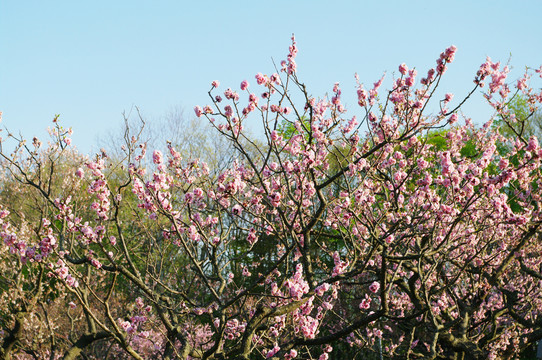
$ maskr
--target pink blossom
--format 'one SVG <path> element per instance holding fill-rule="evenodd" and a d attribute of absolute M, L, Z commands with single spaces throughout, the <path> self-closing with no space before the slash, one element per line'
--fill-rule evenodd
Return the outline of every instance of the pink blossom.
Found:
<path fill-rule="evenodd" d="M 213 112 L 212 108 L 208 105 L 205 105 L 203 109 L 203 112 L 206 114 L 212 114 Z"/>
<path fill-rule="evenodd" d="M 227 99 L 237 101 L 239 100 L 239 95 L 235 92 L 230 89 L 232 88 L 228 88 L 224 93 L 224 95 Z"/>
<path fill-rule="evenodd" d="M 369 286 L 369 290 L 374 293 L 375 293 L 379 290 L 380 286 L 380 283 L 376 281 L 375 281 Z"/>
<path fill-rule="evenodd" d="M 102 266 L 102 264 L 96 259 L 91 259 L 91 264 L 98 269 L 100 269 Z"/>
<path fill-rule="evenodd" d="M 273 207 L 278 207 L 280 204 L 281 197 L 282 197 L 280 193 L 276 192 L 273 193 L 269 195 L 269 200 L 270 200 Z"/>
<path fill-rule="evenodd" d="M 406 64 L 404 63 L 403 63 L 399 66 L 399 70 L 402 75 L 406 75 L 408 71 L 408 68 Z"/>
<path fill-rule="evenodd" d="M 452 45 L 446 49 L 444 53 L 445 60 L 450 63 L 451 62 L 454 60 L 454 57 L 457 50 L 457 47 L 454 45 Z"/>
<path fill-rule="evenodd" d="M 253 228 L 251 228 L 247 237 L 247 241 L 248 241 L 250 245 L 252 245 L 258 241 L 258 237 L 256 234 L 256 230 Z"/>
<path fill-rule="evenodd" d="M 527 149 L 526 147 L 526 151 L 534 151 L 538 150 L 539 146 L 539 142 L 537 137 L 534 135 L 532 135 L 529 139 Z"/>
<path fill-rule="evenodd" d="M 423 107 L 423 102 L 418 100 L 419 101 L 416 101 L 413 105 L 414 108 L 418 109 L 422 109 Z"/>
<path fill-rule="evenodd" d="M 155 150 L 153 153 L 153 161 L 154 163 L 159 165 L 163 163 L 163 155 L 160 150 Z"/>
<path fill-rule="evenodd" d="M 249 97 L 249 102 L 255 104 L 259 103 L 258 102 L 258 97 L 254 94 L 250 94 Z"/>
<path fill-rule="evenodd" d="M 241 90 L 246 90 L 248 88 L 249 84 L 247 80 L 244 80 L 242 81 L 240 86 Z"/>
<path fill-rule="evenodd" d="M 247 267 L 244 267 L 242 271 L 242 275 L 245 277 L 247 277 L 251 276 L 251 274 Z"/>
<path fill-rule="evenodd" d="M 271 134 L 271 140 L 274 142 L 280 140 L 282 138 L 276 130 L 272 130 L 270 136 Z"/>
<path fill-rule="evenodd" d="M 133 332 L 134 328 L 132 326 L 131 322 L 127 321 L 120 320 L 119 324 L 122 330 L 128 333 L 129 333 Z"/>
<path fill-rule="evenodd" d="M 235 205 L 234 205 L 232 209 L 232 213 L 235 215 L 241 215 L 242 211 L 243 211 L 243 207 L 241 205 L 237 204 Z"/>
<path fill-rule="evenodd" d="M 266 356 L 266 358 L 270 358 L 274 356 L 280 349 L 281 348 L 277 345 L 275 345 L 273 349 L 269 351 L 268 352 Z"/>
<path fill-rule="evenodd" d="M 196 115 L 198 118 L 202 116 L 203 112 L 202 108 L 200 106 L 196 106 L 194 109 L 194 111 Z"/>
<path fill-rule="evenodd" d="M 316 295 L 321 296 L 323 296 L 324 293 L 329 290 L 330 286 L 328 283 L 323 283 L 315 289 L 315 291 Z"/>
<path fill-rule="evenodd" d="M 279 74 L 275 73 L 271 75 L 270 80 L 272 82 L 276 84 L 276 85 L 280 85 L 281 83 L 280 77 Z"/>
<path fill-rule="evenodd" d="M 359 308 L 362 310 L 366 310 L 370 308 L 370 304 L 371 302 L 370 298 L 365 298 L 367 299 L 363 299 L 359 305 Z"/>
<path fill-rule="evenodd" d="M 77 280 L 73 277 L 72 277 L 69 273 L 65 279 L 67 285 L 75 288 L 79 286 L 79 284 Z"/>
<path fill-rule="evenodd" d="M 268 80 L 266 76 L 261 73 L 257 73 L 255 77 L 257 81 L 258 85 L 261 85 L 265 84 Z"/>
<path fill-rule="evenodd" d="M 230 105 L 226 105 L 228 106 L 225 106 L 224 110 L 225 112 L 225 116 L 229 118 L 233 116 L 233 110 L 231 106 Z"/>
<path fill-rule="evenodd" d="M 453 113 L 450 117 L 448 121 L 449 121 L 450 124 L 453 124 L 457 122 L 458 116 L 456 113 Z"/>
<path fill-rule="evenodd" d="M 193 313 L 197 315 L 201 315 L 205 313 L 205 309 L 201 308 L 194 308 L 193 311 Z"/>
<path fill-rule="evenodd" d="M 75 174 L 78 178 L 83 178 L 84 176 L 84 172 L 82 168 L 78 168 Z"/>

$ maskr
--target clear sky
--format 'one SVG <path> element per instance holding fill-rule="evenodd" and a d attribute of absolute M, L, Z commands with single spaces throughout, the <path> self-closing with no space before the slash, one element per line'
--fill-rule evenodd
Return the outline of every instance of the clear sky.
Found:
<path fill-rule="evenodd" d="M 362 81 L 370 85 L 386 70 L 390 76 L 401 62 L 418 69 L 420 78 L 431 67 L 441 51 L 453 43 L 458 47 L 455 63 L 449 67 L 442 89 L 456 94 L 456 99 L 470 90 L 475 72 L 488 55 L 495 61 L 510 62 L 514 69 L 510 77 L 518 78 L 526 65 L 536 68 L 542 64 L 542 1 L 459 0 L 451 1 L 344 1 L 292 0 L 244 1 L 84 0 L 2 0 L 0 4 L 0 111 L 4 111 L 2 125 L 31 138 L 35 134 L 43 137 L 55 114 L 60 114 L 63 125 L 73 127 L 73 141 L 84 153 L 95 149 L 100 137 L 119 129 L 122 123 L 122 113 L 138 106 L 148 122 L 155 121 L 179 105 L 192 117 L 194 105 L 205 105 L 211 80 L 218 79 L 224 87 L 237 87 L 243 78 L 255 84 L 254 74 L 274 72 L 272 60 L 280 62 L 287 53 L 291 34 L 295 33 L 299 48 L 298 63 L 299 75 L 314 96 L 323 96 L 339 80 L 344 95 L 355 93 L 354 73 L 358 73 Z M 491 114 L 479 96 L 466 109 L 476 122 L 481 123 Z"/>

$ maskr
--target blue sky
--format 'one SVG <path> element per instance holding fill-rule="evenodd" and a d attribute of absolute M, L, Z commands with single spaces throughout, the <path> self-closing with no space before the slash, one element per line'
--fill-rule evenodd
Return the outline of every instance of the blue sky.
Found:
<path fill-rule="evenodd" d="M 0 3 L 0 109 L 3 113 L 2 125 L 29 138 L 35 135 L 43 137 L 55 114 L 60 114 L 63 125 L 73 127 L 73 141 L 84 153 L 95 149 L 99 139 L 121 128 L 123 111 L 129 112 L 136 105 L 148 122 L 157 121 L 173 108 L 182 106 L 191 117 L 194 105 L 206 105 L 210 81 L 218 79 L 224 87 L 238 87 L 243 78 L 255 84 L 254 74 L 274 72 L 272 59 L 278 63 L 286 56 L 291 34 L 295 33 L 299 48 L 298 63 L 299 75 L 314 96 L 324 96 L 338 80 L 354 114 L 355 72 L 365 84 L 371 84 L 387 71 L 389 80 L 399 64 L 405 62 L 423 76 L 442 50 L 454 43 L 458 48 L 455 63 L 451 65 L 442 86 L 443 91 L 455 93 L 456 99 L 470 90 L 475 72 L 488 54 L 494 60 L 509 61 L 514 69 L 510 78 L 519 78 L 525 66 L 538 67 L 542 62 L 542 28 L 540 21 L 542 2 L 538 1 L 335 1 L 302 0 L 242 1 L 101 1 L 25 1 L 5 0 Z M 478 123 L 484 122 L 491 112 L 478 95 L 464 110 Z"/>

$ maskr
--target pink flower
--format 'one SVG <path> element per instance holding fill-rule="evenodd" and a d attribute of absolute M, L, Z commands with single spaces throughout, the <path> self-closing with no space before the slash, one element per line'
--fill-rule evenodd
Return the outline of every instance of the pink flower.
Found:
<path fill-rule="evenodd" d="M 133 332 L 133 328 L 131 323 L 128 321 L 120 321 L 120 326 L 124 331 L 129 333 Z"/>
<path fill-rule="evenodd" d="M 249 102 L 256 104 L 258 103 L 258 97 L 254 94 L 250 94 L 249 97 Z"/>
<path fill-rule="evenodd" d="M 95 259 L 91 259 L 91 264 L 98 269 L 99 269 L 103 266 L 102 265 L 99 261 Z"/>
<path fill-rule="evenodd" d="M 261 73 L 257 73 L 255 77 L 257 81 L 258 85 L 262 85 L 266 83 L 268 79 L 267 78 L 266 76 Z"/>
<path fill-rule="evenodd" d="M 144 307 L 144 303 L 142 298 L 141 297 L 137 297 L 135 301 L 138 308 L 142 308 Z"/>
<path fill-rule="evenodd" d="M 281 195 L 280 193 L 276 192 L 273 193 L 268 196 L 270 197 L 268 197 L 271 202 L 271 204 L 273 207 L 277 207 L 280 205 Z"/>
<path fill-rule="evenodd" d="M 321 296 L 323 296 L 324 293 L 329 290 L 330 286 L 328 283 L 323 283 L 315 289 L 315 291 L 316 295 Z"/>
<path fill-rule="evenodd" d="M 163 155 L 159 150 L 155 150 L 153 153 L 153 162 L 156 164 L 162 164 L 163 160 Z"/>
<path fill-rule="evenodd" d="M 75 174 L 78 178 L 83 178 L 84 176 L 84 172 L 82 168 L 78 168 Z"/>
<path fill-rule="evenodd" d="M 276 85 L 280 85 L 281 83 L 280 77 L 277 73 L 273 73 L 275 74 L 271 75 L 270 80 L 272 82 L 276 84 Z"/>
<path fill-rule="evenodd" d="M 526 78 L 522 78 L 517 80 L 517 86 L 516 84 L 517 89 L 522 90 L 526 88 L 527 86 L 526 82 L 527 80 Z"/>
<path fill-rule="evenodd" d="M 399 65 L 399 70 L 402 75 L 406 75 L 408 71 L 408 68 L 406 64 L 405 63 L 401 63 L 403 64 Z"/>
<path fill-rule="evenodd" d="M 266 354 L 266 358 L 270 358 L 274 356 L 280 349 L 281 348 L 277 345 L 276 344 L 272 350 L 271 350 Z"/>
<path fill-rule="evenodd" d="M 197 307 L 199 308 L 194 308 L 193 311 L 194 314 L 198 315 L 202 315 L 205 311 L 205 309 L 201 308 Z"/>
<path fill-rule="evenodd" d="M 271 140 L 274 142 L 281 139 L 281 138 L 279 134 L 276 130 L 272 130 L 270 136 L 271 134 Z"/>
<path fill-rule="evenodd" d="M 201 188 L 197 187 L 199 188 L 194 189 L 193 193 L 196 198 L 199 199 L 204 196 L 204 192 Z"/>
<path fill-rule="evenodd" d="M 243 80 L 240 85 L 241 90 L 246 90 L 248 88 L 249 84 L 247 80 Z"/>
<path fill-rule="evenodd" d="M 250 277 L 251 275 L 251 274 L 247 267 L 244 267 L 242 271 L 242 275 L 245 277 Z"/>
<path fill-rule="evenodd" d="M 380 283 L 376 281 L 375 281 L 369 286 L 369 290 L 374 293 L 375 293 L 379 290 L 380 286 Z"/>
<path fill-rule="evenodd" d="M 218 80 L 214 80 L 211 85 L 215 88 L 219 87 L 220 84 Z"/>
<path fill-rule="evenodd" d="M 361 303 L 359 305 L 360 310 L 366 310 L 370 308 L 370 304 L 371 302 L 370 298 L 365 298 L 367 299 L 363 299 Z"/>
<path fill-rule="evenodd" d="M 202 108 L 200 106 L 196 106 L 194 109 L 194 111 L 196 115 L 198 118 L 201 117 L 201 116 L 203 112 Z"/>
<path fill-rule="evenodd" d="M 224 110 L 225 112 L 225 116 L 229 118 L 233 116 L 233 110 L 231 106 L 230 105 L 226 105 L 228 106 L 225 106 Z"/>
<path fill-rule="evenodd" d="M 528 151 L 536 151 L 539 147 L 539 145 L 538 138 L 534 135 L 529 138 L 529 140 L 528 145 L 526 149 Z"/>
<path fill-rule="evenodd" d="M 451 125 L 455 123 L 456 121 L 457 123 L 458 115 L 455 113 L 451 115 L 449 119 L 449 122 Z"/>
<path fill-rule="evenodd" d="M 73 277 L 71 275 L 67 275 L 66 279 L 65 279 L 68 286 L 73 287 L 78 287 L 79 285 L 78 281 Z"/>
<path fill-rule="evenodd" d="M 444 59 L 449 63 L 453 61 L 454 60 L 455 52 L 457 51 L 457 47 L 455 45 L 451 45 L 450 47 L 445 50 L 444 55 Z"/>
<path fill-rule="evenodd" d="M 228 88 L 224 93 L 224 96 L 228 99 L 236 101 L 238 101 L 239 97 L 239 95 L 235 92 L 230 89 L 232 88 Z"/>
<path fill-rule="evenodd" d="M 416 101 L 413 105 L 413 107 L 417 109 L 421 109 L 423 106 L 423 102 L 421 101 Z"/>
<path fill-rule="evenodd" d="M 241 205 L 237 204 L 235 205 L 234 205 L 232 209 L 232 213 L 235 215 L 240 215 L 242 213 L 243 209 L 243 207 Z"/>
<path fill-rule="evenodd" d="M 253 228 L 252 227 L 247 237 L 247 241 L 252 245 L 258 240 L 258 238 L 256 234 L 256 230 Z"/>

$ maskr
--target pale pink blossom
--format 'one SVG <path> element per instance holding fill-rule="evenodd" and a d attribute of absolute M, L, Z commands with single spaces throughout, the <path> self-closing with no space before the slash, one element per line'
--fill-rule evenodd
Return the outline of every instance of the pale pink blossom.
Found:
<path fill-rule="evenodd" d="M 194 111 L 196 115 L 198 118 L 202 116 L 203 112 L 202 108 L 200 106 L 196 106 L 194 109 Z"/>
<path fill-rule="evenodd" d="M 408 68 L 406 64 L 404 63 L 403 63 L 399 66 L 399 70 L 402 75 L 406 75 L 408 71 Z"/>
<path fill-rule="evenodd" d="M 153 160 L 154 164 L 158 164 L 159 165 L 163 163 L 163 155 L 161 151 L 157 150 L 156 149 L 153 153 Z"/>

